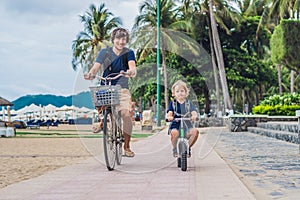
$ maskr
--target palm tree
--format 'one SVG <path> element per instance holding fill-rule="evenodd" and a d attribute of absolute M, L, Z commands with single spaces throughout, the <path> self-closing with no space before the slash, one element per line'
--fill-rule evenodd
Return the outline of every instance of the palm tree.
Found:
<path fill-rule="evenodd" d="M 84 15 L 80 15 L 80 19 L 84 26 L 84 31 L 82 31 L 77 35 L 76 40 L 74 40 L 72 44 L 73 56 L 72 61 L 73 69 L 76 70 L 80 64 L 84 71 L 89 69 L 87 68 L 91 66 L 98 51 L 102 48 L 111 44 L 108 41 L 109 33 L 113 28 L 117 27 L 122 24 L 120 17 L 115 17 L 105 6 L 105 4 L 101 4 L 98 8 L 93 4 L 91 4 L 88 11 Z"/>
<path fill-rule="evenodd" d="M 212 37 L 213 45 L 217 61 L 218 67 L 219 67 L 220 77 L 222 85 L 222 92 L 223 90 L 225 108 L 232 110 L 232 107 L 229 94 L 228 86 L 225 69 L 223 55 L 221 47 L 221 45 L 218 32 L 213 9 L 213 4 L 212 0 L 209 0 L 209 12 L 211 25 Z"/>
<path fill-rule="evenodd" d="M 176 10 L 176 4 L 171 0 L 160 0 L 160 14 L 161 36 L 160 40 L 161 46 L 162 68 L 163 68 L 164 80 L 165 107 L 167 109 L 168 104 L 169 100 L 168 89 L 168 77 L 165 59 L 166 57 L 166 49 L 178 49 L 179 47 L 180 41 L 174 41 L 172 35 L 172 31 L 169 31 L 169 29 L 173 30 L 177 30 L 189 32 L 191 27 L 188 21 L 179 18 L 179 14 Z M 156 36 L 157 10 L 156 0 L 145 0 L 141 5 L 139 9 L 140 15 L 136 17 L 135 22 L 133 29 L 133 41 L 132 45 L 138 49 L 138 56 L 140 60 L 141 60 L 151 53 L 156 45 Z"/>
<path fill-rule="evenodd" d="M 209 34 L 209 39 L 212 58 L 213 67 L 214 71 L 214 77 L 220 77 L 221 83 L 224 99 L 225 108 L 231 110 L 232 108 L 231 100 L 229 94 L 228 86 L 226 76 L 224 63 L 221 43 L 219 37 L 218 28 L 225 30 L 227 34 L 231 34 L 227 24 L 233 24 L 237 25 L 240 20 L 240 16 L 238 12 L 234 7 L 229 5 L 228 1 L 220 0 L 206 0 L 201 3 L 199 11 L 199 18 L 205 17 L 207 22 L 206 26 L 208 27 Z M 215 64 L 218 66 L 219 72 L 218 76 L 217 72 Z M 216 82 L 216 87 L 218 87 L 218 82 Z M 218 88 L 216 88 L 216 92 L 218 92 Z M 218 93 L 215 94 L 218 96 Z"/>

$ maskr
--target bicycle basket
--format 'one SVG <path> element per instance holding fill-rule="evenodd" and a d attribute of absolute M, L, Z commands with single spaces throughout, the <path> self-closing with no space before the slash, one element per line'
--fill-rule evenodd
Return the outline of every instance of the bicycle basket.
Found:
<path fill-rule="evenodd" d="M 119 105 L 120 101 L 120 94 L 121 86 L 119 85 L 103 85 L 99 86 L 94 86 L 90 87 L 91 93 L 92 101 L 95 106 L 116 105 Z"/>

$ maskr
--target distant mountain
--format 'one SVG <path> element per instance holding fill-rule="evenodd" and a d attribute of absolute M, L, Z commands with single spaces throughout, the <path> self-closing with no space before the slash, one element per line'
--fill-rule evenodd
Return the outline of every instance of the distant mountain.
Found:
<path fill-rule="evenodd" d="M 75 95 L 67 96 L 58 96 L 49 94 L 45 95 L 27 95 L 19 98 L 12 102 L 15 105 L 11 108 L 17 110 L 18 110 L 33 103 L 39 106 L 45 106 L 49 104 L 51 104 L 57 107 L 61 107 L 61 106 L 65 105 L 69 106 L 74 105 L 78 107 L 83 107 L 83 106 L 91 109 L 94 108 L 92 103 L 91 96 L 89 91 L 85 91 L 87 92 L 82 92 Z"/>

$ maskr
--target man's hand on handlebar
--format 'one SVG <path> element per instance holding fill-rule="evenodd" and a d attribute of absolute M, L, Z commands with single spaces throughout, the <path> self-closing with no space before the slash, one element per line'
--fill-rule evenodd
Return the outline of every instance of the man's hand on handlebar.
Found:
<path fill-rule="evenodd" d="M 135 77 L 136 75 L 136 69 L 128 69 L 126 72 L 126 76 L 129 77 Z"/>
<path fill-rule="evenodd" d="M 93 80 L 95 77 L 96 76 L 90 73 L 86 73 L 85 75 L 84 73 L 84 79 L 87 80 Z"/>

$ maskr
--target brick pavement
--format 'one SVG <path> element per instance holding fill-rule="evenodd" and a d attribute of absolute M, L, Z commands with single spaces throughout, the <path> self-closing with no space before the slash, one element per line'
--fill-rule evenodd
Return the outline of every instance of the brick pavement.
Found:
<path fill-rule="evenodd" d="M 123 165 L 117 166 L 115 171 L 107 171 L 106 167 L 102 164 L 102 154 L 96 157 L 75 165 L 67 166 L 32 179 L 13 184 L 0 190 L 0 200 L 45 200 L 49 199 L 54 200 L 65 200 L 70 199 L 74 200 L 111 199 L 153 199 L 199 199 L 203 200 L 226 199 L 230 200 L 251 199 L 256 199 L 239 178 L 226 163 L 211 147 L 205 140 L 205 136 L 201 135 L 198 141 L 192 151 L 192 156 L 188 162 L 188 170 L 184 172 L 177 168 L 175 160 L 171 155 L 171 146 L 169 138 L 165 129 L 151 137 L 141 140 L 132 143 L 132 147 L 136 153 L 136 158 L 123 158 Z"/>
<path fill-rule="evenodd" d="M 256 195 L 257 199 L 291 199 L 289 200 L 299 199 L 300 193 L 300 160 L 299 145 L 269 137 L 247 132 L 226 132 L 220 135 L 216 134 L 211 134 L 205 139 L 211 144 L 215 142 L 217 137 L 218 141 L 215 148 L 222 157 L 228 163 L 247 185 L 250 189 Z"/>

